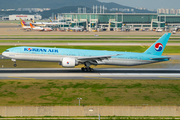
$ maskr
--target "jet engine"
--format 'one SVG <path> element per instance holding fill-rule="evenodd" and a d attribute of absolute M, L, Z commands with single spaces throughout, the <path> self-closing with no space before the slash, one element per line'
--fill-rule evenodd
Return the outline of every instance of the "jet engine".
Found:
<path fill-rule="evenodd" d="M 78 64 L 75 58 L 63 58 L 62 61 L 61 66 L 62 64 L 62 67 L 70 68 L 71 67 L 75 67 L 77 64 L 78 66 Z"/>

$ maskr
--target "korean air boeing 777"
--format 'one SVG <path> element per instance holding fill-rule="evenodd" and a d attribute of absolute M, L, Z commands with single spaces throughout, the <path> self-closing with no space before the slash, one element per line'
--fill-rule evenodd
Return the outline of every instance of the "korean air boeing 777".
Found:
<path fill-rule="evenodd" d="M 127 66 L 131 66 L 147 64 L 159 62 L 167 61 L 171 58 L 165 56 L 161 56 L 169 39 L 171 35 L 171 33 L 166 33 L 150 47 L 143 53 L 122 52 L 115 51 L 111 51 L 91 50 L 75 49 L 57 48 L 37 47 L 29 47 L 25 46 L 17 47 L 10 48 L 3 52 L 2 54 L 3 56 L 11 58 L 14 63 L 14 67 L 16 67 L 16 60 L 23 60 L 40 61 L 59 62 L 59 65 L 61 65 L 64 67 L 74 67 L 80 64 L 84 64 L 86 66 L 82 68 L 82 71 L 93 71 L 93 69 L 89 66 L 94 65 L 110 65 Z"/>

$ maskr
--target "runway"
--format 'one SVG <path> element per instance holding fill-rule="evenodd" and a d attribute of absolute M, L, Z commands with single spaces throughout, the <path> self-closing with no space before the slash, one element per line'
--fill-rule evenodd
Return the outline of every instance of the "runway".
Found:
<path fill-rule="evenodd" d="M 123 79 L 135 79 L 133 80 L 142 79 L 154 79 L 161 80 L 159 79 L 176 80 L 180 80 L 180 69 L 142 69 L 144 68 L 138 69 L 132 69 L 112 68 L 100 68 L 94 69 L 94 72 L 83 72 L 79 69 L 81 68 L 45 68 L 47 69 L 41 68 L 1 68 L 0 71 L 0 79 L 15 79 L 26 80 L 45 79 L 67 79 L 65 80 L 72 79 L 77 79 L 81 80 L 83 79 L 87 79 L 92 80 L 90 79 L 103 80 Z"/>

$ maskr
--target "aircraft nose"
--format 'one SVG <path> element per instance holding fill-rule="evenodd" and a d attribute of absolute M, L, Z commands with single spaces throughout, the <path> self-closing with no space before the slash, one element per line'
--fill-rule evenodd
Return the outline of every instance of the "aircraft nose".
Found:
<path fill-rule="evenodd" d="M 1 54 L 4 56 L 6 56 L 6 53 L 4 52 Z"/>

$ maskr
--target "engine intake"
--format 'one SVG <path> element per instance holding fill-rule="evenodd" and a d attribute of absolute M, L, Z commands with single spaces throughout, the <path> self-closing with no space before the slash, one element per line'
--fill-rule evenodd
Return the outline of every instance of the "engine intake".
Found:
<path fill-rule="evenodd" d="M 63 58 L 62 61 L 62 67 L 70 68 L 71 67 L 75 67 L 77 64 L 76 59 L 74 58 Z"/>

